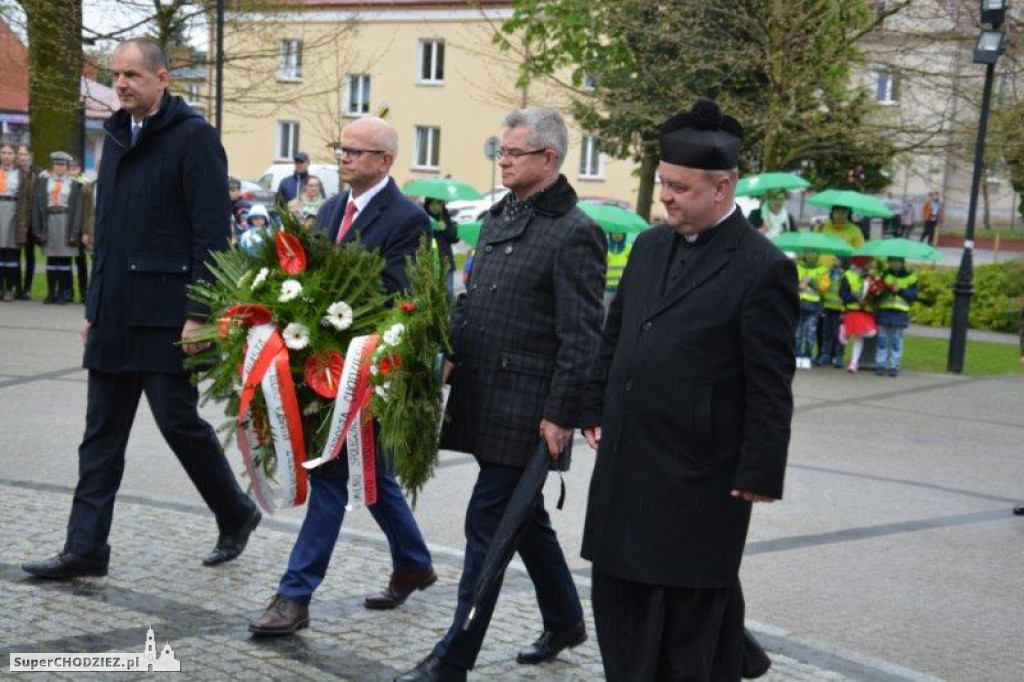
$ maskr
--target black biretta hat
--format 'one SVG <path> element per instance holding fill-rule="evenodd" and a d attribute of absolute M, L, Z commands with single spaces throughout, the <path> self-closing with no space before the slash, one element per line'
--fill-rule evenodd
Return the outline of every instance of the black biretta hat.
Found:
<path fill-rule="evenodd" d="M 661 160 L 670 164 L 705 170 L 728 170 L 737 168 L 743 135 L 742 127 L 737 120 L 724 114 L 714 100 L 702 99 L 697 101 L 689 112 L 679 114 L 669 119 L 662 125 L 660 133 Z"/>

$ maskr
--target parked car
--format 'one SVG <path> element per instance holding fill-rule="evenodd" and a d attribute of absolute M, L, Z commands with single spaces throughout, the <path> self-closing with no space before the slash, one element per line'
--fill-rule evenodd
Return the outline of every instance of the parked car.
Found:
<path fill-rule="evenodd" d="M 241 191 L 240 200 L 247 201 L 253 204 L 272 205 L 275 197 L 275 192 L 265 188 L 257 182 L 250 180 L 239 179 Z"/>
<path fill-rule="evenodd" d="M 310 164 L 309 173 L 319 178 L 323 185 L 326 197 L 329 198 L 339 192 L 339 173 L 337 164 Z M 294 163 L 277 163 L 268 167 L 261 176 L 257 183 L 264 188 L 276 194 L 281 181 L 294 173 Z"/>
<path fill-rule="evenodd" d="M 606 197 L 580 197 L 579 202 L 597 205 L 603 205 L 614 206 L 630 212 L 634 211 L 634 207 L 630 202 L 623 200 Z"/>
<path fill-rule="evenodd" d="M 478 200 L 460 200 L 448 202 L 447 207 L 452 218 L 456 224 L 462 224 L 482 220 L 485 213 L 493 204 L 500 200 L 509 192 L 508 188 L 498 187 L 484 193 L 483 198 Z"/>

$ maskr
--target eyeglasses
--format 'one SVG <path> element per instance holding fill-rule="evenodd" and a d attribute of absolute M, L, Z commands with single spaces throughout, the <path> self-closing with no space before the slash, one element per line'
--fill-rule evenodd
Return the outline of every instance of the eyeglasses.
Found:
<path fill-rule="evenodd" d="M 541 154 L 549 150 L 545 148 L 529 151 L 514 149 L 509 149 L 501 147 L 496 150 L 496 158 L 501 159 L 505 157 L 515 160 L 523 156 Z"/>
<path fill-rule="evenodd" d="M 346 157 L 346 156 L 351 159 L 356 160 L 368 153 L 379 154 L 387 153 L 385 150 L 362 149 L 346 147 L 342 147 L 338 149 L 337 154 L 339 158 Z"/>

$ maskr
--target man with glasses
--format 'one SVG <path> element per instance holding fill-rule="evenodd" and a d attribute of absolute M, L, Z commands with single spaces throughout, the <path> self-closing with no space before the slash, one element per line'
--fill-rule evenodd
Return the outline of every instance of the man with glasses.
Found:
<path fill-rule="evenodd" d="M 442 436 L 442 447 L 474 454 L 480 469 L 468 506 L 465 524 L 467 545 L 453 624 L 431 654 L 398 681 L 466 680 L 466 671 L 474 667 L 498 594 L 480 602 L 468 630 L 463 629 L 487 550 L 538 441 L 545 441 L 552 469 L 566 470 L 573 430 L 578 424 L 585 376 L 597 350 L 602 316 L 606 241 L 599 227 L 577 207 L 577 195 L 559 170 L 565 158 L 568 136 L 564 121 L 555 110 L 537 107 L 510 112 L 499 153 L 502 183 L 512 191 L 486 214 L 466 292 L 459 297 L 453 317 L 452 342 L 454 352 L 448 422 Z M 517 655 L 519 664 L 538 664 L 555 658 L 563 649 L 583 643 L 587 637 L 580 600 L 541 495 L 537 495 L 517 549 L 533 580 L 543 621 L 543 632 L 535 643 Z"/>
<path fill-rule="evenodd" d="M 380 118 L 364 117 L 343 129 L 339 173 L 351 190 L 332 197 L 319 211 L 315 230 L 326 233 L 333 244 L 359 243 L 368 250 L 378 251 L 387 263 L 383 281 L 389 293 L 408 288 L 405 263 L 431 228 L 426 213 L 402 194 L 389 174 L 398 150 L 397 134 L 390 124 Z M 262 616 L 248 626 L 256 636 L 290 635 L 309 624 L 308 605 L 314 592 L 324 578 L 343 521 L 347 502 L 348 459 L 343 452 L 338 458 L 310 472 L 311 493 L 303 523 L 276 594 Z M 377 447 L 378 502 L 368 509 L 388 539 L 393 565 L 389 584 L 381 594 L 365 598 L 364 606 L 369 609 L 392 609 L 402 604 L 413 591 L 425 589 L 437 581 L 430 554 L 398 482 Z"/>

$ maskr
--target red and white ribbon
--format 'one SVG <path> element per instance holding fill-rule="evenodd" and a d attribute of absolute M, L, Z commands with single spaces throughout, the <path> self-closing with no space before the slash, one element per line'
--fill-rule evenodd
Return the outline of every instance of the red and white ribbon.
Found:
<path fill-rule="evenodd" d="M 373 394 L 373 387 L 370 380 L 371 360 L 379 342 L 379 334 L 354 337 L 348 346 L 327 438 L 321 456 L 304 464 L 308 470 L 336 459 L 340 455 L 342 447 L 346 446 L 348 466 L 348 509 L 371 506 L 377 502 L 376 459 L 376 442 L 372 417 L 369 407 Z"/>
<path fill-rule="evenodd" d="M 248 343 L 242 369 L 242 391 L 237 420 L 238 442 L 257 503 L 270 514 L 279 508 L 299 506 L 305 502 L 307 494 L 307 473 L 302 467 L 306 457 L 301 415 L 290 369 L 288 351 L 279 330 L 270 323 L 251 327 L 248 336 Z M 260 437 L 254 423 L 251 406 L 257 387 L 261 388 L 267 411 L 266 420 L 270 427 L 276 458 L 274 472 L 268 477 L 256 464 L 252 451 L 253 443 L 259 443 Z"/>

